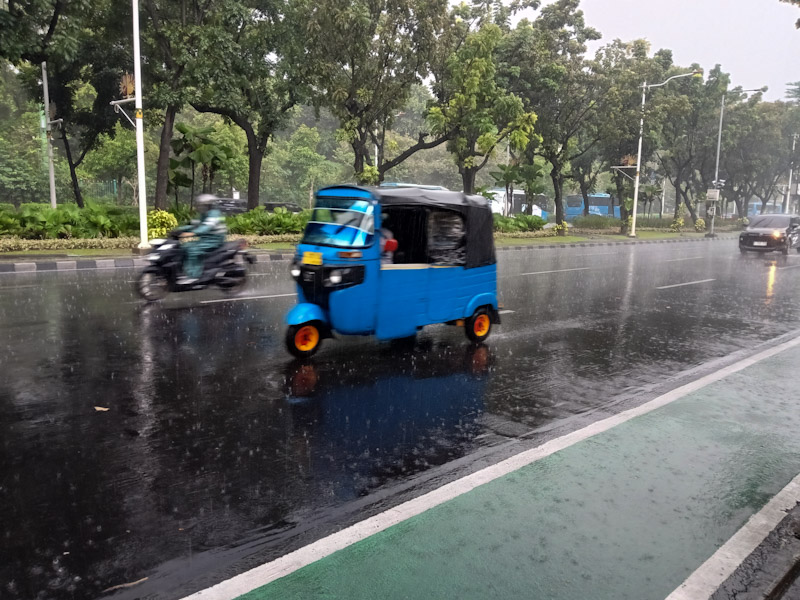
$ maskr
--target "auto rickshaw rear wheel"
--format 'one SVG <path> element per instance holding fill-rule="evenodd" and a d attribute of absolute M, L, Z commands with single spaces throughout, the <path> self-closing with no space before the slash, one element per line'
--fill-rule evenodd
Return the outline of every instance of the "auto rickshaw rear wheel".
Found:
<path fill-rule="evenodd" d="M 314 355 L 320 347 L 322 339 L 321 329 L 318 322 L 309 322 L 296 325 L 293 325 L 288 328 L 285 340 L 286 346 L 289 352 L 294 356 L 298 358 L 308 358 Z"/>
<path fill-rule="evenodd" d="M 478 343 L 484 341 L 490 334 L 492 322 L 488 309 L 485 307 L 480 307 L 465 321 L 465 331 L 468 338 L 472 341 Z"/>

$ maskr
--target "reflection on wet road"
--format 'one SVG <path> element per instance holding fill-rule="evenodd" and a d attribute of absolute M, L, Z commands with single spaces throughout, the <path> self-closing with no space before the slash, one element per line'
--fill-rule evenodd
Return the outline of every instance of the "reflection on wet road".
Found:
<path fill-rule="evenodd" d="M 619 398 L 642 392 L 702 363 L 770 339 L 800 326 L 800 258 L 738 257 L 734 241 L 712 243 L 663 244 L 555 250 L 511 251 L 500 253 L 501 301 L 509 311 L 484 347 L 469 347 L 461 329 L 439 326 L 426 329 L 412 346 L 366 339 L 328 340 L 311 364 L 294 364 L 282 348 L 284 314 L 295 301 L 286 263 L 261 265 L 245 298 L 226 299 L 212 292 L 176 295 L 157 307 L 134 304 L 129 271 L 5 275 L 0 281 L 0 338 L 4 374 L 0 384 L 0 593 L 3 598 L 94 598 L 115 586 L 148 578 L 134 588 L 118 590 L 114 598 L 152 597 L 175 598 L 277 556 L 449 478 L 504 444 L 540 435 L 575 418 L 611 412 Z"/>

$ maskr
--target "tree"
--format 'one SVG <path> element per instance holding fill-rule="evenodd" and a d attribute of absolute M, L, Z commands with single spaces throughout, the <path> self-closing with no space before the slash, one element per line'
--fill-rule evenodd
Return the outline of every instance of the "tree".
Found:
<path fill-rule="evenodd" d="M 407 0 L 403 2 L 353 0 L 328 0 L 322 3 L 310 0 L 303 0 L 301 4 L 305 22 L 304 41 L 307 51 L 304 60 L 311 64 L 316 104 L 328 108 L 339 121 L 341 139 L 349 144 L 353 153 L 353 170 L 358 181 L 383 180 L 385 173 L 419 151 L 437 146 L 446 140 L 446 133 L 430 141 L 426 131 L 419 132 L 416 141 L 387 161 L 385 154 L 386 135 L 411 95 L 429 74 L 429 63 L 447 21 L 447 0 Z M 377 160 L 372 157 L 372 147 L 377 145 Z"/>
<path fill-rule="evenodd" d="M 540 117 L 537 132 L 541 139 L 536 151 L 551 164 L 550 177 L 553 183 L 556 220 L 561 225 L 564 221 L 563 188 L 569 163 L 589 150 L 594 142 L 581 149 L 575 146 L 576 137 L 584 124 L 593 114 L 601 97 L 598 77 L 593 76 L 593 66 L 585 60 L 586 43 L 601 37 L 597 31 L 585 25 L 583 14 L 578 8 L 579 0 L 559 0 L 543 8 L 538 18 L 533 23 L 523 19 L 510 35 L 503 49 L 503 79 L 510 90 L 525 98 L 526 105 Z"/>
<path fill-rule="evenodd" d="M 729 78 L 717 65 L 710 73 L 706 83 L 695 77 L 678 79 L 672 82 L 660 92 L 658 102 L 663 114 L 661 133 L 663 151 L 658 157 L 667 178 L 676 189 L 675 218 L 679 216 L 681 200 L 695 223 L 698 217 L 693 199 L 700 191 L 704 192 L 699 173 L 706 172 L 714 159 L 715 151 L 715 139 L 718 129 L 720 99 L 728 86 Z M 687 71 L 686 69 L 676 70 L 667 72 L 667 76 Z M 691 67 L 697 70 L 697 64 Z"/>
<path fill-rule="evenodd" d="M 603 94 L 602 108 L 593 121 L 600 139 L 597 149 L 598 158 L 606 168 L 625 165 L 627 157 L 632 157 L 631 165 L 635 165 L 635 157 L 638 148 L 639 128 L 642 113 L 641 103 L 642 83 L 647 82 L 661 82 L 672 61 L 671 52 L 661 49 L 650 58 L 650 44 L 643 39 L 630 42 L 615 40 L 598 50 L 594 59 L 596 75 L 604 80 L 602 84 Z M 642 155 L 642 164 L 646 165 L 652 158 L 657 150 L 661 116 L 658 110 L 657 97 L 652 92 L 645 107 Z M 630 194 L 631 187 L 627 176 L 634 176 L 633 169 L 612 171 L 611 178 L 614 186 L 610 193 L 618 199 L 622 221 L 621 232 L 627 232 L 628 209 L 633 198 L 626 200 Z"/>
<path fill-rule="evenodd" d="M 502 36 L 502 30 L 495 24 L 484 24 L 478 31 L 469 34 L 462 45 L 448 58 L 447 77 L 438 84 L 440 91 L 448 100 L 431 108 L 428 117 L 434 134 L 448 136 L 447 148 L 453 155 L 462 178 L 464 193 L 474 193 L 476 173 L 488 163 L 499 143 L 507 139 L 512 148 L 521 151 L 526 149 L 532 138 L 537 115 L 524 109 L 522 99 L 500 86 L 496 77 L 495 53 Z"/>
<path fill-rule="evenodd" d="M 228 119 L 244 131 L 248 145 L 248 208 L 258 207 L 262 162 L 272 136 L 288 122 L 294 108 L 306 93 L 309 63 L 304 44 L 301 2 L 287 2 L 283 0 L 227 0 L 216 4 L 201 32 L 192 72 L 192 81 L 197 93 L 191 104 L 199 111 L 215 113 Z"/>
<path fill-rule="evenodd" d="M 214 127 L 204 127 L 196 128 L 184 123 L 177 123 L 174 128 L 180 132 L 182 137 L 172 140 L 171 146 L 176 158 L 171 160 L 171 169 L 173 173 L 171 180 L 174 187 L 185 186 L 188 182 L 191 189 L 191 199 L 193 203 L 195 195 L 196 170 L 199 166 L 201 172 L 202 186 L 202 193 L 207 193 L 211 191 L 216 173 L 224 167 L 227 161 L 233 154 L 230 148 L 216 143 L 213 137 Z M 178 173 L 178 169 L 190 169 L 191 177 L 188 181 Z"/>

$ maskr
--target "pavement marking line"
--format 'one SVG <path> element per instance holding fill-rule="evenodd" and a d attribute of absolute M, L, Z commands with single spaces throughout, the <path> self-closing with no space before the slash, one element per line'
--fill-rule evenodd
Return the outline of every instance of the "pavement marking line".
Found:
<path fill-rule="evenodd" d="M 716 279 L 703 279 L 705 280 L 700 280 L 676 284 L 661 286 L 656 287 L 657 290 L 666 289 L 685 286 L 698 284 L 716 281 Z"/>
<path fill-rule="evenodd" d="M 778 270 L 800 268 L 800 265 L 794 265 L 790 266 L 782 267 L 777 267 Z"/>
<path fill-rule="evenodd" d="M 798 475 L 759 511 L 755 514 L 721 547 L 668 596 L 666 600 L 696 600 L 710 597 L 761 543 L 786 515 L 800 500 L 800 475 Z"/>
<path fill-rule="evenodd" d="M 516 311 L 508 309 L 498 310 L 498 314 L 510 314 L 516 312 Z"/>
<path fill-rule="evenodd" d="M 579 268 L 574 268 L 557 270 L 553 270 L 534 272 L 523 273 L 516 275 L 519 276 L 533 275 L 544 274 L 557 273 L 575 271 L 591 270 L 594 267 L 583 267 Z"/>
<path fill-rule="evenodd" d="M 241 301 L 263 299 L 296 296 L 296 293 L 290 293 L 286 294 L 266 295 L 258 296 L 254 296 L 231 298 L 201 301 L 200 304 L 220 303 L 224 302 L 228 302 Z"/>
<path fill-rule="evenodd" d="M 705 258 L 702 256 L 694 256 L 696 257 L 680 258 L 661 261 L 665 263 L 682 261 L 699 259 L 701 258 Z"/>
<path fill-rule="evenodd" d="M 607 252 L 603 253 L 594 253 L 580 254 L 572 255 L 577 257 L 590 256 L 597 256 L 616 255 L 621 253 L 615 252 Z"/>
<path fill-rule="evenodd" d="M 675 389 L 641 405 L 617 414 L 518 454 L 389 509 L 276 559 L 186 597 L 182 600 L 231 600 L 288 575 L 308 565 L 470 491 L 474 489 L 628 421 L 656 410 L 726 377 L 800 344 L 800 336 L 741 360 Z"/>

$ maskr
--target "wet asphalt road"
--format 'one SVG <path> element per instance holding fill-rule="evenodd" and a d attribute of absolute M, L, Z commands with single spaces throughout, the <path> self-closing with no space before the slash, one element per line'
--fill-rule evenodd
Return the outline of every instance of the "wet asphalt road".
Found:
<path fill-rule="evenodd" d="M 287 263 L 259 264 L 245 298 L 228 301 L 216 291 L 176 295 L 157 306 L 143 307 L 132 294 L 133 270 L 0 275 L 0 537 L 0 598 L 177 598 L 277 556 L 458 475 L 520 440 L 534 440 L 574 421 L 603 418 L 625 399 L 636 398 L 704 363 L 800 328 L 800 256 L 739 256 L 734 240 L 713 242 L 500 252 L 500 291 L 507 313 L 484 347 L 470 348 L 460 328 L 428 327 L 411 347 L 363 338 L 326 342 L 310 365 L 295 364 L 283 350 L 283 316 L 294 302 Z M 147 578 L 132 588 L 110 589 Z"/>

